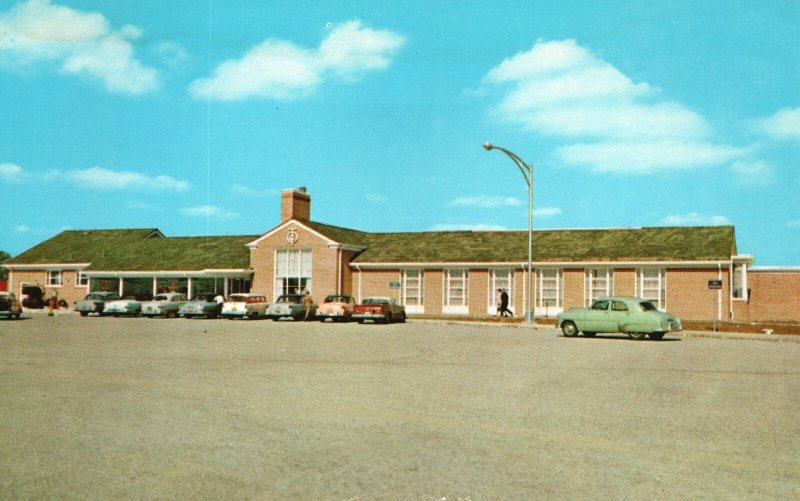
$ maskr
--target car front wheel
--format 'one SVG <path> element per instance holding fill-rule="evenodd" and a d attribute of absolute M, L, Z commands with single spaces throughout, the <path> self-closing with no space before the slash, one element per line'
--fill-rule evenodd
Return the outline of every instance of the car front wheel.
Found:
<path fill-rule="evenodd" d="M 628 335 L 631 339 L 639 341 L 644 339 L 646 335 L 645 333 L 637 332 L 628 332 Z"/>
<path fill-rule="evenodd" d="M 567 321 L 562 324 L 562 331 L 565 337 L 573 337 L 577 336 L 579 331 L 575 323 L 570 321 Z"/>
<path fill-rule="evenodd" d="M 649 337 L 654 340 L 662 340 L 665 334 L 663 333 L 655 333 L 655 332 L 649 334 Z"/>

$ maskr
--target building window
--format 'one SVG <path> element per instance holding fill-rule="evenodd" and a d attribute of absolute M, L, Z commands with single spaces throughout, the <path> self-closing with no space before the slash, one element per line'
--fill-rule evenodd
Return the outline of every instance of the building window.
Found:
<path fill-rule="evenodd" d="M 276 251 L 275 294 L 276 299 L 279 295 L 293 294 L 300 294 L 307 290 L 312 292 L 312 251 L 307 249 L 285 249 Z"/>
<path fill-rule="evenodd" d="M 407 312 L 420 313 L 424 312 L 423 299 L 423 278 L 424 274 L 422 270 L 401 270 L 401 301 L 406 307 Z"/>
<path fill-rule="evenodd" d="M 468 274 L 467 270 L 450 269 L 452 270 L 444 270 L 443 279 L 443 298 L 444 302 L 443 309 L 444 313 L 449 313 L 464 314 L 468 313 L 468 303 L 467 299 L 468 287 Z"/>
<path fill-rule="evenodd" d="M 500 294 L 499 290 L 505 290 L 509 297 L 509 302 L 508 306 L 513 312 L 515 304 L 514 297 L 514 269 L 496 269 L 490 271 L 489 281 L 488 308 L 488 314 L 493 315 L 497 314 L 497 308 L 500 303 Z"/>
<path fill-rule="evenodd" d="M 62 285 L 62 270 L 48 270 L 47 275 L 47 286 L 57 287 Z"/>
<path fill-rule="evenodd" d="M 535 314 L 548 317 L 561 312 L 563 309 L 563 270 L 559 269 L 536 269 L 535 287 L 536 307 Z"/>
<path fill-rule="evenodd" d="M 740 300 L 747 300 L 748 296 L 747 285 L 747 267 L 743 264 L 733 264 L 732 275 L 732 298 Z"/>
<path fill-rule="evenodd" d="M 246 293 L 250 292 L 251 286 L 251 282 L 249 279 L 241 278 L 229 278 L 228 281 L 228 294 L 241 293 Z"/>
<path fill-rule="evenodd" d="M 587 269 L 585 276 L 585 306 L 587 307 L 592 303 L 595 298 L 613 295 L 613 269 L 601 268 L 599 269 Z"/>
<path fill-rule="evenodd" d="M 644 268 L 636 270 L 637 274 L 636 285 L 636 295 L 651 302 L 658 308 L 662 310 L 666 310 L 666 270 L 662 268 Z"/>
<path fill-rule="evenodd" d="M 88 287 L 89 283 L 89 279 L 88 275 L 84 272 L 80 271 L 78 271 L 76 275 L 76 287 Z"/>

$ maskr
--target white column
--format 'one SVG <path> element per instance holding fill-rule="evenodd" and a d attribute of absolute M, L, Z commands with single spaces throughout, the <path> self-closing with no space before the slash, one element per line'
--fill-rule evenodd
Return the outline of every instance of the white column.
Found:
<path fill-rule="evenodd" d="M 187 290 L 187 297 L 190 299 L 192 299 L 192 283 L 193 285 L 192 277 L 188 277 Z"/>
<path fill-rule="evenodd" d="M 120 297 L 124 296 L 123 295 L 124 289 L 124 277 L 119 277 L 119 290 L 118 292 Z"/>

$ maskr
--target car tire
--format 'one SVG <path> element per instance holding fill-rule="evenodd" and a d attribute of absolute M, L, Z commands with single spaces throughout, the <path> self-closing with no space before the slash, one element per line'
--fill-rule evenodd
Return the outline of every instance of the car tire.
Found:
<path fill-rule="evenodd" d="M 648 335 L 651 339 L 656 340 L 662 340 L 665 334 L 666 333 L 649 333 Z"/>
<path fill-rule="evenodd" d="M 399 320 L 400 323 L 405 323 L 406 321 L 406 314 L 404 313 L 402 313 Z"/>
<path fill-rule="evenodd" d="M 87 317 L 89 313 L 85 311 L 80 311 L 80 316 L 85 317 Z"/>
<path fill-rule="evenodd" d="M 166 318 L 176 318 L 177 316 L 177 312 L 173 311 L 170 311 L 165 314 Z"/>
<path fill-rule="evenodd" d="M 585 332 L 583 333 L 584 337 L 595 337 L 597 333 L 595 332 Z"/>
<path fill-rule="evenodd" d="M 638 332 L 628 332 L 628 336 L 633 340 L 639 341 L 643 340 L 646 336 L 646 333 Z"/>
<path fill-rule="evenodd" d="M 254 312 L 256 311 L 249 313 L 249 319 L 254 320 L 256 320 L 258 317 L 258 312 Z"/>
<path fill-rule="evenodd" d="M 565 337 L 575 337 L 578 335 L 579 331 L 575 323 L 571 321 L 567 321 L 561 324 L 562 332 Z"/>

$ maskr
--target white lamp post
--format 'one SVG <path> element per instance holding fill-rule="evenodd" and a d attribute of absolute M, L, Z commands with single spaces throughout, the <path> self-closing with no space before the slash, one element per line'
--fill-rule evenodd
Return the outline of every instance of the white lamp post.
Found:
<path fill-rule="evenodd" d="M 528 248 L 527 290 L 525 310 L 525 319 L 527 323 L 533 323 L 533 311 L 532 292 L 533 288 L 532 271 L 532 237 L 533 215 L 533 163 L 527 164 L 516 154 L 502 147 L 496 146 L 487 141 L 482 146 L 488 151 L 495 149 L 501 151 L 511 158 L 517 166 L 525 179 L 528 188 L 529 202 Z"/>

